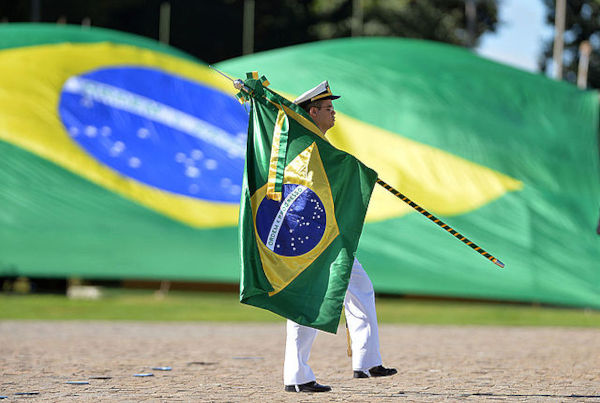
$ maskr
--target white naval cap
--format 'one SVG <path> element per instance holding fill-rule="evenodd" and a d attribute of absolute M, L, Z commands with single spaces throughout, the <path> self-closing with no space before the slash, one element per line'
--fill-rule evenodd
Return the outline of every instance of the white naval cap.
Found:
<path fill-rule="evenodd" d="M 319 100 L 326 99 L 337 99 L 341 96 L 333 95 L 329 86 L 328 81 L 323 81 L 318 85 L 311 89 L 307 91 L 294 100 L 293 102 L 301 107 L 308 103 Z"/>

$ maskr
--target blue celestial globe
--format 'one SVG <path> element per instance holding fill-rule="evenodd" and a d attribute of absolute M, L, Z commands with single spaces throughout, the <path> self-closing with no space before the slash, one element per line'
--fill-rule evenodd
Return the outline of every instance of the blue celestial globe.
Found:
<path fill-rule="evenodd" d="M 317 194 L 308 187 L 292 184 L 284 184 L 282 191 L 282 200 L 278 202 L 265 197 L 260 203 L 256 217 L 256 224 L 259 237 L 268 248 L 277 254 L 284 256 L 299 256 L 311 251 L 319 242 L 322 238 L 325 230 L 327 218 L 324 206 Z"/>
<path fill-rule="evenodd" d="M 243 106 L 231 96 L 215 89 L 160 70 L 146 67 L 120 66 L 100 69 L 69 78 L 63 86 L 59 103 L 59 114 L 66 131 L 77 144 L 98 161 L 125 176 L 159 189 L 194 198 L 223 203 L 239 203 L 241 192 L 247 133 L 248 115 Z"/>

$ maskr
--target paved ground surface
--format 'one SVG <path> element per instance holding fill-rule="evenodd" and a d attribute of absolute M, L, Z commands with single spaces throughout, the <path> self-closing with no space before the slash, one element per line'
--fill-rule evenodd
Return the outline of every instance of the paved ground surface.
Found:
<path fill-rule="evenodd" d="M 600 329 L 419 326 L 382 326 L 380 330 L 384 364 L 400 369 L 396 376 L 378 379 L 353 379 L 343 329 L 336 335 L 320 333 L 313 348 L 311 364 L 320 382 L 331 385 L 334 391 L 323 394 L 294 394 L 284 392 L 282 384 L 282 361 L 284 346 L 284 324 L 136 323 L 130 322 L 48 322 L 0 321 L 0 395 L 9 396 L 4 401 L 187 401 L 337 401 L 347 402 L 378 401 L 423 402 L 452 401 L 547 401 L 566 402 L 589 401 L 600 402 Z M 156 366 L 172 366 L 172 371 L 151 370 Z M 89 381 L 89 385 L 72 385 L 66 381 Z M 133 377 L 137 373 L 154 373 L 153 377 Z M 20 392 L 40 392 L 31 396 L 16 396 Z M 95 376 L 107 376 L 111 379 L 89 379 Z"/>

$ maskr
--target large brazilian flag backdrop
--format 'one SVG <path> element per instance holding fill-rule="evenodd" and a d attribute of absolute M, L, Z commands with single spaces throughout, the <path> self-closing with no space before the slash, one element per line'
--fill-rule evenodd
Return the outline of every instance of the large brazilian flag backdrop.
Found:
<path fill-rule="evenodd" d="M 598 94 L 484 60 L 462 49 L 421 41 L 367 38 L 330 41 L 292 47 L 222 62 L 219 68 L 238 77 L 254 69 L 269 77 L 273 89 L 292 98 L 326 79 L 342 98 L 334 102 L 338 111 L 336 126 L 328 134 L 334 145 L 355 155 L 391 184 L 507 263 L 503 271 L 376 186 L 357 253 L 379 292 L 505 299 L 600 307 L 600 237 L 595 233 L 600 196 L 597 130 Z M 188 55 L 146 39 L 109 30 L 53 25 L 1 24 L 0 33 L 0 276 L 13 275 L 100 278 L 137 278 L 237 282 L 239 278 L 237 224 L 248 116 L 243 107 L 234 100 L 231 84 Z"/>
<path fill-rule="evenodd" d="M 333 92 L 343 97 L 334 102 L 337 112 L 336 126 L 327 134 L 333 143 L 377 171 L 380 177 L 502 260 L 507 266 L 501 270 L 377 186 L 374 192 L 357 254 L 379 292 L 418 294 L 531 301 L 600 308 L 600 236 L 596 233 L 600 196 L 598 144 L 598 94 L 485 60 L 464 49 L 423 41 L 386 38 L 360 38 L 329 41 L 276 50 L 223 62 L 218 66 L 235 77 L 254 69 L 267 76 L 275 90 L 296 96 L 327 78 Z"/>
<path fill-rule="evenodd" d="M 139 37 L 102 29 L 49 25 L 1 24 L 0 33 L 0 275 L 55 276 L 78 276 L 86 278 L 142 278 L 217 281 L 237 281 L 239 265 L 236 229 L 246 142 L 248 113 L 232 96 L 234 91 L 231 85 L 198 61 L 172 48 Z"/>

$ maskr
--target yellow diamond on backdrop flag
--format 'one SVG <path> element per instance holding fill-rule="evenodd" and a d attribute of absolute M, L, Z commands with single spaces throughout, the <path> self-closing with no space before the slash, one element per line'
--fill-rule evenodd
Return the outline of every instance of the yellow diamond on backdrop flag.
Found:
<path fill-rule="evenodd" d="M 401 184 L 402 192 L 417 201 L 426 201 L 425 207 L 436 214 L 450 216 L 468 213 L 496 200 L 509 192 L 521 190 L 524 185 L 522 181 L 498 171 L 435 147 L 429 146 L 366 123 L 342 113 L 336 113 L 336 124 L 329 132 L 328 137 L 335 146 L 359 156 L 364 163 L 377 168 L 380 177 L 392 184 Z M 399 203 L 397 199 L 381 187 L 376 187 L 367 214 L 367 223 L 399 217 L 415 211 L 405 203 Z"/>

